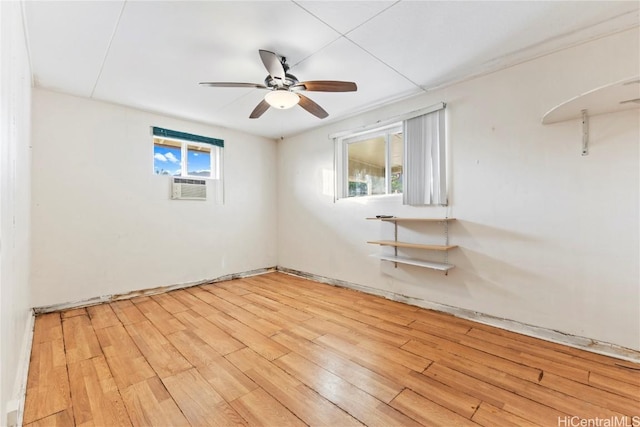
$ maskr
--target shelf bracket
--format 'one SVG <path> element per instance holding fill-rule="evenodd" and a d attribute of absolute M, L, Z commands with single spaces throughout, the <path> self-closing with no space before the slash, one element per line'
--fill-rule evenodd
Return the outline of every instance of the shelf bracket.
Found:
<path fill-rule="evenodd" d="M 398 240 L 398 226 L 397 221 L 394 221 L 394 240 L 397 244 Z M 397 258 L 398 255 L 398 249 L 397 245 L 394 249 L 394 253 Z M 396 261 L 394 264 L 394 268 L 398 269 L 398 264 Z"/>
<path fill-rule="evenodd" d="M 445 220 L 444 223 L 445 243 L 446 246 L 450 245 L 449 244 L 449 232 L 448 228 L 449 226 L 448 221 Z M 444 251 L 444 263 L 448 265 L 448 251 Z M 446 270 L 444 275 L 448 275 L 448 270 Z"/>
<path fill-rule="evenodd" d="M 582 150 L 581 155 L 586 157 L 589 153 L 588 149 L 589 141 L 589 122 L 588 111 L 585 109 L 581 110 L 582 118 Z"/>

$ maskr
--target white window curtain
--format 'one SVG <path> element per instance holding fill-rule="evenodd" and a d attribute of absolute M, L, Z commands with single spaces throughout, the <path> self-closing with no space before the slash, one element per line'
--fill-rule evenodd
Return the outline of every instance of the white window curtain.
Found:
<path fill-rule="evenodd" d="M 404 157 L 403 205 L 447 205 L 445 127 L 445 110 L 443 108 L 436 111 L 405 120 L 403 124 L 403 130 L 405 142 Z"/>

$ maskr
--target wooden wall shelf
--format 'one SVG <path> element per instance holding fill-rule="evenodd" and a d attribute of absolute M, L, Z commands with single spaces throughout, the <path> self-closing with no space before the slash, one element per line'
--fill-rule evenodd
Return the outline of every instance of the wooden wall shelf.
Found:
<path fill-rule="evenodd" d="M 602 86 L 586 92 L 570 99 L 560 104 L 549 111 L 542 117 L 542 124 L 551 124 L 570 120 L 581 119 L 583 110 L 588 111 L 590 116 L 640 108 L 638 101 L 640 98 L 640 76 L 636 75 L 613 83 Z"/>
<path fill-rule="evenodd" d="M 589 133 L 589 116 L 611 113 L 640 108 L 640 76 L 636 75 L 589 91 L 563 102 L 546 113 L 542 119 L 542 123 L 546 125 L 571 120 L 582 119 L 582 156 L 588 155 Z"/>
<path fill-rule="evenodd" d="M 394 225 L 394 240 L 376 240 L 368 241 L 367 243 L 376 245 L 394 247 L 394 254 L 374 254 L 373 256 L 382 260 L 394 262 L 397 269 L 398 264 L 404 264 L 416 266 L 443 271 L 447 274 L 449 270 L 455 266 L 448 263 L 448 251 L 459 246 L 449 244 L 448 231 L 448 225 L 450 221 L 455 221 L 455 218 L 413 218 L 391 217 L 370 217 L 366 220 L 379 220 L 383 222 L 392 222 Z M 444 230 L 445 244 L 441 245 L 413 243 L 403 242 L 398 240 L 398 224 L 404 224 L 409 225 L 413 223 L 444 223 Z M 444 262 L 438 262 L 407 257 L 398 255 L 398 248 L 426 250 L 443 252 L 445 258 Z"/>
<path fill-rule="evenodd" d="M 372 256 L 380 259 L 397 263 L 412 265 L 427 268 L 443 271 L 447 271 L 455 267 L 453 265 L 445 263 L 441 263 L 430 261 L 417 260 L 417 259 L 391 255 L 384 255 L 374 254 L 370 256 Z"/>
<path fill-rule="evenodd" d="M 455 218 L 406 218 L 396 217 L 384 218 L 370 217 L 366 220 L 377 220 L 391 222 L 442 222 L 455 221 Z"/>
<path fill-rule="evenodd" d="M 458 245 L 435 245 L 419 244 L 403 242 L 396 241 L 390 240 L 381 240 L 377 241 L 369 241 L 366 243 L 373 244 L 377 244 L 383 246 L 387 246 L 407 248 L 422 249 L 426 250 L 445 251 L 456 248 Z"/>

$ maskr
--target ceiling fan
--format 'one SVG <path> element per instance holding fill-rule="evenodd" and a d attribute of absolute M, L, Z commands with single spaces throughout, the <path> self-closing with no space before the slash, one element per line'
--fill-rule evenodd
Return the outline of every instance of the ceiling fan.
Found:
<path fill-rule="evenodd" d="M 325 118 L 329 115 L 320 105 L 298 92 L 305 91 L 330 92 L 345 92 L 356 91 L 358 86 L 353 82 L 322 80 L 301 82 L 293 75 L 288 73 L 289 67 L 285 58 L 267 50 L 259 50 L 260 57 L 269 74 L 264 80 L 264 84 L 254 83 L 219 82 L 200 82 L 200 86 L 217 87 L 256 88 L 269 90 L 264 98 L 255 108 L 248 118 L 254 119 L 258 118 L 271 107 L 282 109 L 288 109 L 298 104 L 308 112 L 321 119 Z"/>

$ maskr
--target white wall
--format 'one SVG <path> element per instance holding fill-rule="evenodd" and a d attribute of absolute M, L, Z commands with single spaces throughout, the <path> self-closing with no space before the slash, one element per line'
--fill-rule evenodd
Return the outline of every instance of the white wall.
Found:
<path fill-rule="evenodd" d="M 284 267 L 369 287 L 377 292 L 387 292 L 474 311 L 640 350 L 639 209 L 639 151 L 640 127 L 638 110 L 592 117 L 590 156 L 580 156 L 581 126 L 579 120 L 546 126 L 541 125 L 541 117 L 552 107 L 580 93 L 639 73 L 639 35 L 636 29 L 588 43 L 333 124 L 281 141 L 278 148 L 279 231 L 278 263 Z M 447 102 L 451 158 L 450 207 L 405 207 L 397 197 L 334 201 L 330 186 L 333 167 L 333 143 L 327 137 L 331 133 L 355 128 L 440 102 Z M 449 261 L 457 266 L 448 274 L 405 265 L 397 269 L 368 256 L 380 250 L 365 241 L 392 236 L 392 225 L 363 219 L 378 214 L 418 217 L 437 217 L 446 215 L 460 219 L 450 227 L 451 243 L 461 247 L 449 253 Z M 430 225 L 399 229 L 401 238 L 411 241 L 429 240 L 422 234 L 437 232 L 442 243 L 442 227 Z"/>
<path fill-rule="evenodd" d="M 0 287 L 0 425 L 5 425 L 8 401 L 20 399 L 23 365 L 28 362 L 28 355 L 21 354 L 28 344 L 30 320 L 29 267 L 29 243 L 30 227 L 29 223 L 30 197 L 30 118 L 31 88 L 30 71 L 23 28 L 20 2 L 0 2 Z"/>
<path fill-rule="evenodd" d="M 277 262 L 275 185 L 276 141 L 229 130 L 171 118 L 111 104 L 35 89 L 33 99 L 33 206 L 32 275 L 33 305 L 37 307 L 150 288 L 209 280 L 228 274 L 275 266 Z M 225 204 L 220 205 L 212 201 L 175 201 L 169 199 L 170 177 L 153 175 L 153 148 L 150 125 L 223 139 L 225 143 L 224 154 Z"/>

